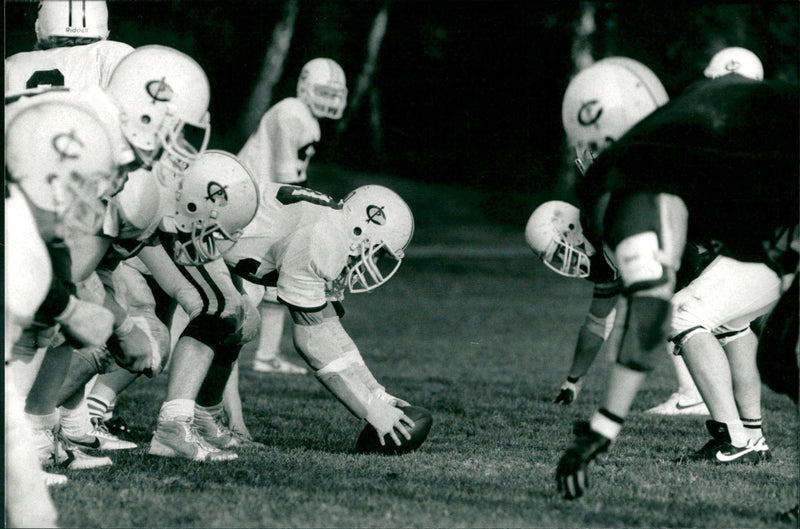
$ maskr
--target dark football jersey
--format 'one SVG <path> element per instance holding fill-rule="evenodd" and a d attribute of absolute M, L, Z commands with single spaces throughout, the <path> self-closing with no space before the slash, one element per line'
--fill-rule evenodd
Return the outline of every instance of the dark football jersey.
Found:
<path fill-rule="evenodd" d="M 717 79 L 699 82 L 640 122 L 617 142 L 602 153 L 578 183 L 578 192 L 588 234 L 594 238 L 607 238 L 614 218 L 614 209 L 626 195 L 637 192 L 674 194 L 683 200 L 689 212 L 688 239 L 696 242 L 719 241 L 730 256 L 749 261 L 769 261 L 766 250 L 773 246 L 777 236 L 798 223 L 798 192 L 800 177 L 798 87 L 775 81 L 753 81 L 737 75 L 729 75 Z M 607 191 L 611 193 L 611 200 L 600 200 Z"/>

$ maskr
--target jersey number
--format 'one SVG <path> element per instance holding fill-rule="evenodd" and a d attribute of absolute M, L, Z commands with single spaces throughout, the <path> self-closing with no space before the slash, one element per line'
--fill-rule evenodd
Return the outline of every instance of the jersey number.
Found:
<path fill-rule="evenodd" d="M 57 69 L 53 69 L 51 70 L 41 70 L 34 72 L 32 76 L 26 81 L 26 88 L 30 89 L 45 85 L 54 86 L 65 86 L 65 80 L 61 71 Z"/>
<path fill-rule="evenodd" d="M 276 198 L 282 205 L 289 205 L 301 202 L 306 202 L 335 209 L 342 209 L 342 205 L 331 197 L 320 192 L 307 188 L 289 185 L 282 185 L 278 190 L 276 194 Z"/>

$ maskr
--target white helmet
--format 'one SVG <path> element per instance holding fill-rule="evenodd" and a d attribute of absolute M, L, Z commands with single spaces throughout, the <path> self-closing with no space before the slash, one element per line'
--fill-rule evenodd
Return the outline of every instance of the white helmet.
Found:
<path fill-rule="evenodd" d="M 109 35 L 108 22 L 108 9 L 105 1 L 97 0 L 41 0 L 38 9 L 38 16 L 35 22 L 35 33 L 39 42 L 46 42 L 52 37 L 68 37 L 106 39 Z"/>
<path fill-rule="evenodd" d="M 208 150 L 189 166 L 179 183 L 172 212 L 167 214 L 172 218 L 177 235 L 174 245 L 174 256 L 176 263 L 187 266 L 196 266 L 218 258 L 236 242 L 244 229 L 254 218 L 259 202 L 259 193 L 257 185 L 250 171 L 232 154 L 218 150 Z"/>
<path fill-rule="evenodd" d="M 148 168 L 163 150 L 174 163 L 185 168 L 207 148 L 210 132 L 210 116 L 208 110 L 210 98 L 210 85 L 204 70 L 194 59 L 175 49 L 158 45 L 148 45 L 136 49 L 120 61 L 112 74 L 106 91 L 112 96 L 120 110 L 123 133 Z"/>
<path fill-rule="evenodd" d="M 590 257 L 595 254 L 595 249 L 585 237 L 580 222 L 580 212 L 578 208 L 566 202 L 556 200 L 546 202 L 536 208 L 528 220 L 525 231 L 526 242 L 547 267 L 563 276 L 578 278 L 588 277 L 590 270 Z"/>
<path fill-rule="evenodd" d="M 81 106 L 61 101 L 35 103 L 12 118 L 5 131 L 6 164 L 11 180 L 16 181 L 31 203 L 40 209 L 54 213 L 63 236 L 73 231 L 96 233 L 102 223 L 105 207 L 99 199 L 116 193 L 125 182 L 114 160 L 112 142 L 105 127 L 94 114 Z"/>
<path fill-rule="evenodd" d="M 763 80 L 764 76 L 764 72 L 762 64 L 759 58 L 750 50 L 740 47 L 730 47 L 717 52 L 713 57 L 704 71 L 705 77 L 713 79 L 728 74 L 735 73 L 759 81 Z"/>
<path fill-rule="evenodd" d="M 347 103 L 347 91 L 345 74 L 340 65 L 332 59 L 326 58 L 315 58 L 304 65 L 301 71 L 297 87 L 297 98 L 306 104 L 317 118 L 324 118 L 337 119 L 341 118 Z"/>
<path fill-rule="evenodd" d="M 657 76 L 647 67 L 635 60 L 624 57 L 610 57 L 599 61 L 579 72 L 570 82 L 565 92 L 562 105 L 562 121 L 570 148 L 575 150 L 577 156 L 576 163 L 583 173 L 595 158 L 612 143 L 616 141 L 638 122 L 669 100 L 667 93 Z"/>
<path fill-rule="evenodd" d="M 373 290 L 387 281 L 396 273 L 404 256 L 404 251 L 413 236 L 414 226 L 413 214 L 404 200 L 392 190 L 378 185 L 366 185 L 353 190 L 342 202 L 348 234 L 351 240 L 349 261 L 336 283 L 347 288 L 352 293 L 361 293 Z"/>

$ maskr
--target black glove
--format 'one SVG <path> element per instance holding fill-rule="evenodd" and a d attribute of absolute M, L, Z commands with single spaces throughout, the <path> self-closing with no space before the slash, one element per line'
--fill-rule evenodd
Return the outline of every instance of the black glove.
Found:
<path fill-rule="evenodd" d="M 558 490 L 567 499 L 575 499 L 582 496 L 583 492 L 588 486 L 588 482 L 586 470 L 587 465 L 601 453 L 606 452 L 611 443 L 609 439 L 591 429 L 586 421 L 577 421 L 574 428 L 576 438 L 572 445 L 566 450 L 557 467 L 557 482 Z"/>

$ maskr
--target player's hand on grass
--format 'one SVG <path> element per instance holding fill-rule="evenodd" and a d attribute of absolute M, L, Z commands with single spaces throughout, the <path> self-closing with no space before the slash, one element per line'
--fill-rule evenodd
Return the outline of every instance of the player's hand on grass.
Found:
<path fill-rule="evenodd" d="M 377 432 L 381 446 L 385 446 L 386 442 L 386 435 L 390 437 L 391 442 L 398 446 L 402 443 L 397 435 L 398 431 L 406 440 L 410 440 L 411 436 L 407 428 L 413 428 L 415 423 L 399 408 L 379 399 L 375 399 L 371 404 L 368 409 L 366 421 L 374 427 Z"/>
<path fill-rule="evenodd" d="M 581 389 L 582 381 L 573 382 L 566 380 L 561 387 L 559 393 L 554 401 L 556 403 L 567 405 L 571 404 L 577 397 Z"/>
<path fill-rule="evenodd" d="M 556 474 L 558 491 L 567 499 L 578 499 L 588 487 L 587 466 L 592 461 L 601 453 L 607 451 L 611 443 L 609 439 L 590 429 L 588 423 L 580 420 L 575 426 L 576 437 L 572 445 L 566 450 L 558 464 Z"/>
<path fill-rule="evenodd" d="M 82 300 L 71 295 L 67 308 L 55 319 L 62 327 L 62 332 L 71 339 L 85 346 L 100 346 L 104 345 L 112 333 L 114 318 L 112 312 L 100 305 Z"/>

